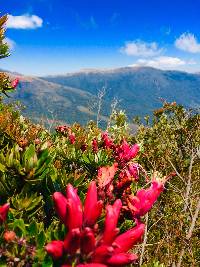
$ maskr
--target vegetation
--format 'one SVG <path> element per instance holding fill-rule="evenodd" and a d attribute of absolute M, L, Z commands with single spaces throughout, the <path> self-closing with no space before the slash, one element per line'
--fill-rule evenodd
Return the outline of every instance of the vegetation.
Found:
<path fill-rule="evenodd" d="M 20 114 L 20 105 L 3 103 L 2 98 L 10 96 L 11 92 L 17 90 L 18 79 L 12 80 L 2 72 L 0 78 L 0 92 L 2 96 L 0 104 L 0 266 L 76 266 L 80 267 L 131 266 L 151 266 L 155 267 L 174 266 L 198 266 L 200 262 L 198 231 L 200 225 L 197 219 L 200 208 L 199 189 L 200 151 L 200 115 L 193 110 L 187 110 L 180 105 L 165 102 L 162 108 L 154 112 L 152 123 L 147 116 L 145 125 L 138 121 L 138 133 L 132 136 L 124 112 L 113 109 L 106 131 L 102 131 L 92 120 L 84 127 L 76 123 L 70 126 L 60 125 L 51 133 L 41 126 L 34 124 Z M 0 19 L 0 37 L 1 57 L 8 56 L 8 48 L 4 43 L 4 32 L 3 27 L 6 21 L 6 16 Z"/>

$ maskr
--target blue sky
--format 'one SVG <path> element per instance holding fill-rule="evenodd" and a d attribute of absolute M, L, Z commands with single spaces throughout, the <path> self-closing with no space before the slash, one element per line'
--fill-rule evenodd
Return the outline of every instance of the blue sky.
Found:
<path fill-rule="evenodd" d="M 165 69 L 176 69 L 194 72 L 200 72 L 200 0 L 175 0 L 171 1 L 166 0 L 64 0 L 5 0 L 0 2 L 0 10 L 2 14 L 9 14 L 7 26 L 7 41 L 10 45 L 12 54 L 9 58 L 1 60 L 0 67 L 6 69 L 34 75 L 59 74 L 79 70 L 85 68 L 114 68 L 126 66 L 150 66 Z"/>

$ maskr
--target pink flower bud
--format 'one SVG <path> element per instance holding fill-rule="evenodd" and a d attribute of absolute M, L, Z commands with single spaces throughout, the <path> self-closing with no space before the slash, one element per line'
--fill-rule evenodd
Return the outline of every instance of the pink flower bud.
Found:
<path fill-rule="evenodd" d="M 95 182 L 91 182 L 89 187 L 87 193 L 84 205 L 84 225 L 87 226 L 92 226 L 94 225 L 101 214 L 102 210 L 102 205 L 103 205 L 102 201 L 97 201 L 97 191 L 96 184 Z"/>
<path fill-rule="evenodd" d="M 104 232 L 103 235 L 103 243 L 109 245 L 111 245 L 114 239 L 119 231 L 117 228 L 117 225 L 122 204 L 121 200 L 117 199 L 113 205 L 114 206 L 108 205 L 106 208 L 105 226 Z"/>
<path fill-rule="evenodd" d="M 75 228 L 80 228 L 82 225 L 83 216 L 82 209 L 82 205 L 80 199 L 77 194 L 77 190 L 73 188 L 74 187 L 70 184 L 69 183 L 66 189 L 67 203 L 67 219 L 68 228 L 71 230 Z"/>
<path fill-rule="evenodd" d="M 65 196 L 61 193 L 59 192 L 55 192 L 53 195 L 53 199 L 55 207 L 56 212 L 58 215 L 61 221 L 67 226 L 67 200 Z"/>
<path fill-rule="evenodd" d="M 5 204 L 4 205 L 0 207 L 0 223 L 1 223 L 5 222 L 8 212 L 8 211 L 10 207 L 11 206 L 7 203 Z"/>
<path fill-rule="evenodd" d="M 94 153 L 97 153 L 98 151 L 98 143 L 96 139 L 93 139 L 92 142 L 92 149 Z"/>
<path fill-rule="evenodd" d="M 76 228 L 77 229 L 73 229 L 67 233 L 67 234 L 64 241 L 64 248 L 65 252 L 67 252 L 72 255 L 74 255 L 79 247 L 80 247 L 80 238 L 81 236 L 80 229 Z"/>
<path fill-rule="evenodd" d="M 16 88 L 19 83 L 19 79 L 17 78 L 15 79 L 11 82 L 11 86 L 14 90 Z"/>
<path fill-rule="evenodd" d="M 62 241 L 56 240 L 51 242 L 45 246 L 45 249 L 49 255 L 51 255 L 54 259 L 58 259 L 62 257 L 63 256 L 64 248 L 64 242 Z"/>
<path fill-rule="evenodd" d="M 126 253 L 120 253 L 118 254 L 114 254 L 111 258 L 110 257 L 107 261 L 108 264 L 114 266 L 122 266 L 127 265 L 132 263 L 139 258 L 136 256 L 138 255 Z"/>
<path fill-rule="evenodd" d="M 115 251 L 116 255 L 118 253 L 128 252 L 138 241 L 140 241 L 144 233 L 145 229 L 145 225 L 141 223 L 140 223 L 135 227 L 118 236 L 114 241 L 114 243 L 116 247 Z"/>
<path fill-rule="evenodd" d="M 93 251 L 95 248 L 95 242 L 96 244 L 94 233 L 89 227 L 86 227 L 83 232 L 82 234 L 81 241 L 81 252 L 82 254 L 86 254 L 86 255 Z"/>

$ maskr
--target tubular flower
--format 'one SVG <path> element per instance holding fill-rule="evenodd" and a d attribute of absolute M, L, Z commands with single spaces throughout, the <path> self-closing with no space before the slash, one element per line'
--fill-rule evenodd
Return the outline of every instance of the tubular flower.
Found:
<path fill-rule="evenodd" d="M 140 148 L 138 144 L 132 145 L 134 146 L 129 146 L 129 145 L 126 140 L 123 140 L 121 144 L 117 146 L 116 145 L 115 152 L 115 157 L 116 161 L 120 163 L 120 165 L 124 166 L 124 165 L 132 159 L 136 157 L 138 152 Z"/>
<path fill-rule="evenodd" d="M 136 196 L 129 196 L 127 200 L 128 206 L 133 216 L 136 217 L 144 216 L 152 207 L 161 193 L 164 189 L 164 183 L 161 181 L 156 180 L 154 179 L 151 184 L 150 188 L 146 189 L 142 189 L 137 192 Z"/>
<path fill-rule="evenodd" d="M 112 147 L 113 145 L 113 140 L 109 138 L 108 134 L 109 133 L 106 132 L 102 133 L 102 137 L 101 135 L 102 139 L 103 143 L 102 142 L 102 147 L 108 149 Z"/>
<path fill-rule="evenodd" d="M 57 132 L 64 133 L 68 130 L 68 126 L 66 125 L 59 125 L 61 126 L 57 126 L 56 129 Z"/>
<path fill-rule="evenodd" d="M 17 78 L 15 79 L 11 82 L 11 88 L 14 89 L 18 86 L 19 83 L 19 79 Z"/>
<path fill-rule="evenodd" d="M 69 134 L 69 140 L 71 144 L 74 144 L 76 140 L 76 138 L 74 134 L 72 133 L 73 134 Z"/>
<path fill-rule="evenodd" d="M 56 205 L 56 209 L 59 216 L 63 223 L 63 217 L 68 230 L 64 241 L 53 241 L 46 245 L 46 250 L 49 255 L 51 255 L 54 261 L 58 260 L 63 263 L 62 267 L 72 266 L 76 262 L 76 267 L 99 267 L 124 266 L 133 262 L 137 259 L 137 256 L 128 252 L 142 238 L 144 231 L 144 224 L 139 222 L 137 226 L 126 232 L 118 236 L 117 235 L 119 231 L 117 225 L 122 205 L 121 200 L 116 200 L 113 205 L 106 206 L 105 224 L 103 232 L 99 229 L 97 222 L 98 218 L 101 216 L 102 206 L 102 202 L 97 200 L 97 190 L 95 182 L 91 182 L 87 192 L 85 202 L 83 207 L 75 189 L 70 185 L 67 186 L 66 193 L 66 201 L 64 203 L 64 209 L 58 208 L 58 202 L 57 197 L 59 196 L 58 192 L 54 193 L 53 199 Z M 66 207 L 66 214 L 63 215 L 63 211 Z M 63 203 L 59 203 L 60 206 Z"/>
<path fill-rule="evenodd" d="M 100 216 L 102 211 L 103 202 L 101 201 L 97 201 L 97 190 L 95 182 L 91 182 L 90 186 L 89 186 L 84 205 L 84 225 L 86 226 L 90 226 L 94 225 L 97 220 Z"/>
<path fill-rule="evenodd" d="M 62 241 L 57 240 L 53 241 L 48 244 L 47 244 L 45 248 L 48 254 L 52 256 L 53 259 L 60 259 L 58 258 L 62 257 L 64 249 L 64 242 Z"/>
<path fill-rule="evenodd" d="M 0 207 L 0 224 L 4 223 L 7 217 L 8 211 L 10 207 L 11 206 L 7 203 L 5 204 L 4 205 Z"/>
<path fill-rule="evenodd" d="M 93 139 L 92 142 L 92 149 L 94 153 L 97 153 L 98 151 L 98 143 L 96 139 Z"/>

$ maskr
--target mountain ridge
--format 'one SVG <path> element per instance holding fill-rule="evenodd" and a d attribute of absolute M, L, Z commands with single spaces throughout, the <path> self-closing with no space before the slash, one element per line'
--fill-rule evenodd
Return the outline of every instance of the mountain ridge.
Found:
<path fill-rule="evenodd" d="M 101 71 L 95 70 L 88 70 L 64 74 L 65 75 L 54 75 L 39 77 L 22 75 L 20 77 L 20 88 L 15 92 L 14 97 L 22 102 L 26 107 L 25 114 L 32 118 L 37 117 L 45 116 L 49 118 L 52 115 L 56 117 L 58 121 L 63 121 L 69 123 L 76 121 L 85 124 L 89 119 L 96 120 L 97 109 L 92 109 L 93 104 L 97 101 L 97 94 L 102 88 L 106 88 L 106 93 L 103 99 L 102 106 L 102 119 L 105 124 L 110 112 L 110 106 L 113 98 L 118 98 L 119 102 L 119 109 L 126 110 L 130 122 L 133 116 L 138 115 L 142 117 L 147 114 L 151 114 L 153 110 L 161 106 L 161 99 L 171 102 L 175 101 L 179 104 L 189 107 L 200 108 L 200 75 L 179 71 L 166 71 L 148 67 L 127 67 Z M 9 72 L 10 75 L 14 77 L 21 75 L 19 74 Z"/>

